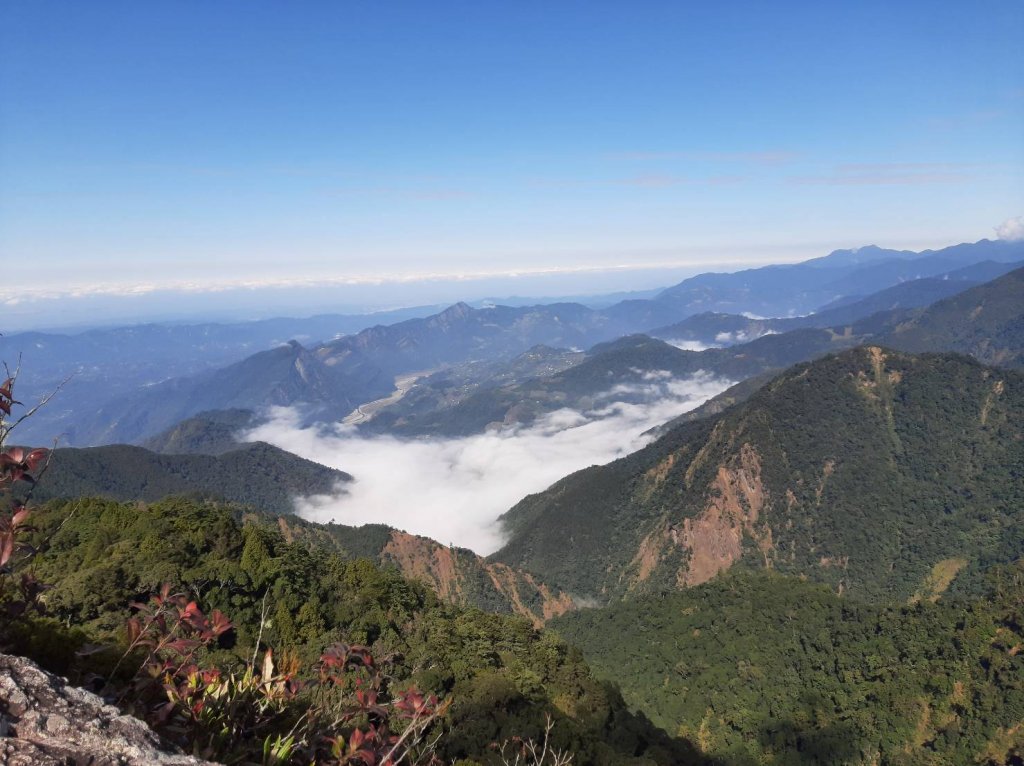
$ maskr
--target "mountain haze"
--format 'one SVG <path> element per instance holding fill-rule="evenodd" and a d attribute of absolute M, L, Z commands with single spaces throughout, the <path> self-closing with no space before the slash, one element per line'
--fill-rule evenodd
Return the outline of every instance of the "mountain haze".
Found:
<path fill-rule="evenodd" d="M 869 249 L 836 252 L 824 258 L 790 266 L 772 266 L 729 274 L 706 274 L 688 279 L 651 299 L 629 300 L 598 310 L 571 303 L 521 307 L 494 306 L 477 310 L 461 302 L 433 316 L 373 327 L 307 349 L 296 341 L 219 370 L 157 383 L 130 393 L 118 388 L 112 399 L 99 384 L 90 393 L 98 414 L 86 419 L 72 418 L 69 411 L 54 410 L 57 420 L 47 424 L 51 429 L 60 421 L 70 444 L 138 442 L 204 410 L 231 408 L 256 409 L 277 404 L 308 404 L 310 421 L 339 419 L 359 405 L 390 395 L 397 375 L 429 371 L 470 361 L 507 361 L 537 345 L 585 348 L 629 334 L 666 326 L 703 311 L 744 311 L 771 316 L 810 312 L 845 295 L 875 293 L 904 281 L 939 275 L 984 262 L 1005 263 L 1024 260 L 1022 243 L 982 241 L 923 254 Z M 773 305 L 762 304 L 768 295 Z"/>

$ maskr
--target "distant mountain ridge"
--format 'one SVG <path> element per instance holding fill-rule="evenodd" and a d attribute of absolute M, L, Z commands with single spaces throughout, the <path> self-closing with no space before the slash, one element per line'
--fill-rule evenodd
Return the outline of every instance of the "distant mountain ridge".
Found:
<path fill-rule="evenodd" d="M 232 366 L 190 378 L 177 378 L 109 398 L 100 385 L 91 392 L 98 401 L 93 418 L 83 421 L 54 406 L 51 419 L 39 425 L 54 430 L 59 423 L 72 444 L 86 444 L 141 441 L 200 411 L 225 408 L 256 409 L 275 404 L 308 404 L 311 419 L 338 420 L 358 405 L 390 394 L 395 376 L 470 361 L 509 359 L 538 344 L 584 348 L 625 335 L 673 323 L 703 311 L 745 311 L 765 315 L 805 313 L 848 293 L 875 293 L 903 281 L 943 274 L 977 263 L 1024 261 L 1024 243 L 982 241 L 923 254 L 867 248 L 856 251 L 840 251 L 804 264 L 764 267 L 731 274 L 702 274 L 663 291 L 652 299 L 623 301 L 601 310 L 570 304 L 474 309 L 462 302 L 435 315 L 372 328 L 308 349 L 298 343 L 264 352 Z"/>
<path fill-rule="evenodd" d="M 735 343 L 698 352 L 682 350 L 644 335 L 628 336 L 592 347 L 579 361 L 563 370 L 531 378 L 478 386 L 455 401 L 435 399 L 433 408 L 424 409 L 431 389 L 427 384 L 419 394 L 392 406 L 366 427 L 368 431 L 408 436 L 440 435 L 456 436 L 479 432 L 489 427 L 527 424 L 543 414 L 559 408 L 589 409 L 614 387 L 640 386 L 652 370 L 683 378 L 701 372 L 739 382 L 804 361 L 868 341 L 907 350 L 959 351 L 991 364 L 1019 366 L 1024 354 L 1024 269 L 1018 268 L 984 285 L 952 280 L 915 280 L 866 298 L 807 318 L 758 320 L 731 315 L 701 314 L 658 333 L 679 337 L 682 325 L 698 336 L 710 332 L 728 333 Z M 642 396 L 619 393 L 621 401 L 643 401 Z M 913 306 L 924 302 L 927 307 L 914 310 L 897 307 L 901 302 Z M 737 387 L 744 397 L 756 390 L 756 386 Z M 686 414 L 679 421 L 693 419 Z"/>
<path fill-rule="evenodd" d="M 897 312 L 890 316 L 880 315 L 873 320 L 884 319 L 886 329 L 879 334 L 879 342 L 912 352 L 950 350 L 970 355 L 986 364 L 1017 368 L 1024 367 L 1024 267 L 996 279 L 935 303 L 925 308 L 909 312 Z M 873 322 L 870 318 L 860 325 L 866 329 Z"/>
<path fill-rule="evenodd" d="M 796 362 L 852 346 L 862 339 L 852 335 L 840 335 L 828 330 L 810 329 L 763 337 L 742 346 L 698 352 L 681 350 L 663 341 L 644 335 L 632 335 L 594 346 L 578 363 L 552 374 L 495 385 L 482 385 L 452 404 L 434 401 L 434 408 L 423 411 L 401 400 L 365 426 L 366 431 L 401 436 L 465 436 L 488 429 L 528 425 L 545 414 L 564 408 L 586 411 L 610 402 L 647 403 L 664 395 L 651 379 L 652 374 L 679 379 L 713 377 L 726 380 L 740 380 L 771 370 L 778 370 Z"/>
<path fill-rule="evenodd" d="M 201 412 L 144 441 L 141 446 L 156 453 L 167 454 L 194 454 L 219 455 L 239 448 L 240 442 L 238 436 L 241 431 L 256 424 L 256 415 L 250 410 L 228 409 Z"/>
<path fill-rule="evenodd" d="M 902 282 L 867 296 L 857 295 L 836 300 L 811 314 L 797 317 L 767 318 L 709 312 L 694 315 L 675 324 L 654 329 L 649 334 L 666 340 L 689 341 L 712 345 L 727 345 L 750 340 L 770 332 L 782 332 L 805 327 L 833 327 L 856 322 L 879 312 L 923 307 L 1009 273 L 1024 266 L 1024 261 L 1004 263 L 987 261 L 933 277 L 928 277 Z"/>
<path fill-rule="evenodd" d="M 727 274 L 701 274 L 663 291 L 655 300 L 689 308 L 688 315 L 708 311 L 734 313 L 748 312 L 775 317 L 808 313 L 842 295 L 874 293 L 904 281 L 934 276 L 982 261 L 1012 262 L 1024 260 L 1024 242 L 983 240 L 919 253 L 881 249 L 871 246 L 854 250 L 836 251 L 824 257 L 797 264 L 770 266 Z"/>
<path fill-rule="evenodd" d="M 448 367 L 419 381 L 407 394 L 359 426 L 362 431 L 406 436 L 464 436 L 493 428 L 529 424 L 546 413 L 565 407 L 582 410 L 594 407 L 600 397 L 616 387 L 618 400 L 641 403 L 656 395 L 644 377 L 654 371 L 684 378 L 702 373 L 737 382 L 867 341 L 915 351 L 902 340 L 912 323 L 920 327 L 931 327 L 927 350 L 954 350 L 975 355 L 987 362 L 1013 365 L 1024 349 L 1024 334 L 1013 324 L 1024 321 L 1024 269 L 1017 269 L 987 284 L 973 287 L 969 281 L 919 279 L 817 315 L 795 319 L 757 320 L 732 315 L 702 314 L 659 332 L 673 337 L 690 333 L 699 337 L 720 331 L 728 334 L 732 344 L 698 352 L 682 350 L 644 335 L 628 336 L 593 346 L 586 354 L 538 346 L 508 361 L 475 362 Z M 220 424 L 191 422 L 195 438 L 210 440 L 232 438 Z M 920 309 L 891 308 L 875 312 L 878 307 L 904 302 L 910 305 L 949 292 L 957 296 Z M 950 332 L 964 332 L 967 327 L 987 344 L 985 350 L 957 340 Z M 148 394 L 154 403 L 143 410 L 146 417 L 166 406 L 161 391 Z M 854 320 L 820 328 L 799 326 L 845 319 Z M 930 319 L 941 312 L 952 313 L 943 321 Z M 334 409 L 336 418 L 351 402 L 346 402 Z M 757 388 L 749 385 L 739 389 L 747 396 Z M 324 409 L 311 411 L 314 418 L 324 416 Z M 459 313 L 467 316 L 472 309 L 460 308 Z M 201 390 L 190 401 L 204 399 Z M 624 393 L 632 385 L 635 394 Z"/>
<path fill-rule="evenodd" d="M 119 500 L 157 501 L 169 495 L 190 494 L 218 498 L 249 506 L 268 513 L 292 513 L 296 496 L 332 493 L 342 483 L 353 479 L 349 474 L 307 460 L 268 444 L 257 442 L 239 446 L 218 456 L 198 455 L 160 455 L 139 447 L 119 445 L 80 449 L 64 448 L 55 450 L 44 481 L 40 482 L 35 493 L 36 500 L 98 496 Z"/>

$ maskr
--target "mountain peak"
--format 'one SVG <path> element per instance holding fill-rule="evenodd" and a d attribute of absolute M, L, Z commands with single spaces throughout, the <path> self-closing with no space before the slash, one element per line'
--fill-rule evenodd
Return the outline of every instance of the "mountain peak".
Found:
<path fill-rule="evenodd" d="M 438 315 L 441 316 L 457 316 L 459 317 L 467 315 L 474 310 L 467 303 L 460 301 L 447 308 Z"/>
<path fill-rule="evenodd" d="M 471 315 L 475 310 L 465 302 L 459 302 L 449 307 L 435 316 L 434 320 L 442 324 L 448 324 L 462 320 Z"/>

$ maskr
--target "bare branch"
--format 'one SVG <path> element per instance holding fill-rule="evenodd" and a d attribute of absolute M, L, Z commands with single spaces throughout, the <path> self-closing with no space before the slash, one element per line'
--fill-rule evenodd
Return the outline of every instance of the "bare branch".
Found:
<path fill-rule="evenodd" d="M 48 393 L 35 405 L 24 413 L 10 425 L 4 427 L 3 440 L 21 423 L 34 415 L 37 411 L 48 403 L 75 375 L 74 372 L 59 383 L 53 390 Z"/>

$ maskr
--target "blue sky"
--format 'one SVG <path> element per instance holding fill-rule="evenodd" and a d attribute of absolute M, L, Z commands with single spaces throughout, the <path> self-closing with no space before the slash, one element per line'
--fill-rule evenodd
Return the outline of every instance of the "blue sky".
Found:
<path fill-rule="evenodd" d="M 615 266 L 729 268 L 742 263 L 795 260 L 869 242 L 914 249 L 994 236 L 994 227 L 1024 213 L 1024 2 L 518 2 L 18 2 L 0 1 L 0 252 L 7 267 L 2 292 L 216 284 L 589 269 Z M 644 281 L 623 276 L 623 288 Z"/>

